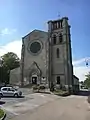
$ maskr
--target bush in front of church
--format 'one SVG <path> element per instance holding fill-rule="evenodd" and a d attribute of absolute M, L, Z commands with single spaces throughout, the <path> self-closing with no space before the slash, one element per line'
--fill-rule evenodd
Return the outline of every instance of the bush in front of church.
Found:
<path fill-rule="evenodd" d="M 33 91 L 40 92 L 38 91 L 45 90 L 46 86 L 45 88 L 45 85 L 37 85 L 33 86 Z"/>
<path fill-rule="evenodd" d="M 64 85 L 60 84 L 61 85 L 56 85 L 55 89 L 54 90 L 54 94 L 61 96 L 67 96 L 71 94 L 69 92 Z"/>
<path fill-rule="evenodd" d="M 55 89 L 54 94 L 56 95 L 63 96 L 67 96 L 71 94 L 66 90 L 67 91 L 59 89 Z"/>
<path fill-rule="evenodd" d="M 40 85 L 39 88 L 39 90 L 45 90 L 46 86 L 45 88 L 45 85 Z"/>
<path fill-rule="evenodd" d="M 33 87 L 33 91 L 35 91 L 39 89 L 39 86 L 38 85 L 34 85 Z"/>

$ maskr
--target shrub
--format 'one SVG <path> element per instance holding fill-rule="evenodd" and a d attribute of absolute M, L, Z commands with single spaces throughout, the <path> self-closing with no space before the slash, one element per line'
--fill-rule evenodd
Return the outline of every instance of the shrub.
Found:
<path fill-rule="evenodd" d="M 33 85 L 33 90 L 38 90 L 39 88 L 38 84 L 37 86 L 36 84 L 34 87 Z"/>
<path fill-rule="evenodd" d="M 56 90 L 53 92 L 57 95 L 62 96 L 66 96 L 70 95 L 68 91 L 58 90 Z"/>
<path fill-rule="evenodd" d="M 62 90 L 65 91 L 66 91 L 66 87 L 64 86 L 62 86 Z"/>
<path fill-rule="evenodd" d="M 45 90 L 46 87 L 44 85 L 40 85 L 39 88 L 39 90 Z"/>
<path fill-rule="evenodd" d="M 40 92 L 38 91 L 42 90 L 45 90 L 46 87 L 43 85 L 35 85 L 34 87 L 33 85 L 33 90 L 36 91 Z"/>
<path fill-rule="evenodd" d="M 61 95 L 63 96 L 67 96 L 71 94 L 67 91 L 66 91 Z"/>
<path fill-rule="evenodd" d="M 0 110 L 0 117 L 1 119 L 4 115 L 4 112 L 1 108 Z"/>

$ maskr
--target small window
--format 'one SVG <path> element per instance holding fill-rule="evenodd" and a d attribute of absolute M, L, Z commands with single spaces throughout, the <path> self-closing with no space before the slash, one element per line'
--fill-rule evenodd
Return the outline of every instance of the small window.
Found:
<path fill-rule="evenodd" d="M 58 23 L 58 28 L 60 28 L 60 20 Z"/>
<path fill-rule="evenodd" d="M 59 49 L 58 47 L 56 51 L 57 57 L 58 59 L 59 57 Z"/>
<path fill-rule="evenodd" d="M 54 25 L 52 23 L 51 27 L 53 31 L 54 28 Z"/>
<path fill-rule="evenodd" d="M 14 89 L 12 88 L 8 88 L 8 91 L 14 91 Z"/>
<path fill-rule="evenodd" d="M 6 91 L 7 91 L 7 88 L 4 88 L 1 90 Z"/>
<path fill-rule="evenodd" d="M 54 29 L 57 29 L 57 22 L 55 22 L 54 25 Z"/>
<path fill-rule="evenodd" d="M 60 76 L 57 76 L 57 84 L 60 84 Z"/>
<path fill-rule="evenodd" d="M 63 21 L 61 19 L 60 24 L 61 29 L 62 27 L 62 23 Z"/>
<path fill-rule="evenodd" d="M 11 91 L 11 88 L 8 88 L 8 91 Z"/>
<path fill-rule="evenodd" d="M 56 35 L 54 35 L 53 38 L 53 44 L 56 44 Z"/>
<path fill-rule="evenodd" d="M 59 43 L 62 43 L 63 40 L 62 35 L 61 33 L 59 36 Z"/>

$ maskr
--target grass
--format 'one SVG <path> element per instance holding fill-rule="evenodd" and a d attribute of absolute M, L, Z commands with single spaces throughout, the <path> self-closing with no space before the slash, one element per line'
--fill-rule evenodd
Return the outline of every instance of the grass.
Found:
<path fill-rule="evenodd" d="M 1 108 L 0 110 L 0 117 L 1 119 L 4 115 L 4 112 Z"/>

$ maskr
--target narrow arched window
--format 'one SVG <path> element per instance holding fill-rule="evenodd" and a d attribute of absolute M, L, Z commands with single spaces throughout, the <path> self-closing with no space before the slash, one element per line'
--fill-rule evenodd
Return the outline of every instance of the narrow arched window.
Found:
<path fill-rule="evenodd" d="M 54 22 L 54 29 L 57 29 L 57 22 Z"/>
<path fill-rule="evenodd" d="M 60 84 L 60 76 L 57 76 L 57 84 L 61 85 Z"/>
<path fill-rule="evenodd" d="M 59 57 L 59 49 L 58 47 L 56 51 L 57 57 L 58 59 Z"/>
<path fill-rule="evenodd" d="M 60 24 L 61 29 L 62 27 L 62 23 L 63 21 L 61 19 Z"/>
<path fill-rule="evenodd" d="M 58 28 L 60 28 L 60 20 L 58 23 Z"/>
<path fill-rule="evenodd" d="M 54 35 L 53 38 L 53 44 L 56 44 L 56 35 Z"/>
<path fill-rule="evenodd" d="M 63 41 L 62 34 L 59 34 L 59 43 L 63 43 L 61 42 Z"/>

